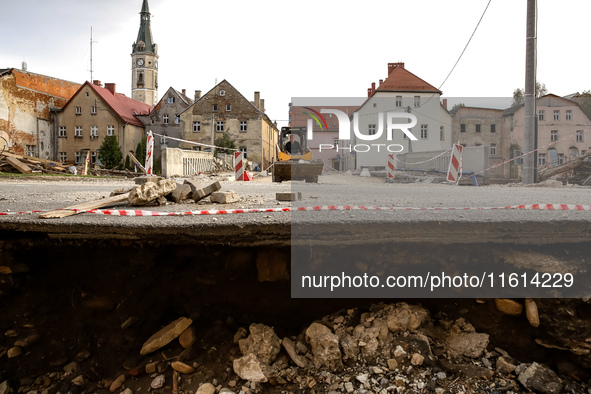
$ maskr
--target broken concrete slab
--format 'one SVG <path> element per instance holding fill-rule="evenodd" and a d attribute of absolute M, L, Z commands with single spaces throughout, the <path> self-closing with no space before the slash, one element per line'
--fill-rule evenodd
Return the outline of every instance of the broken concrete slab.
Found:
<path fill-rule="evenodd" d="M 191 189 L 190 185 L 185 183 L 186 184 L 177 183 L 176 185 L 176 189 L 169 195 L 168 196 L 169 200 L 175 202 L 175 203 L 179 203 L 183 200 L 190 198 L 192 192 Z"/>
<path fill-rule="evenodd" d="M 221 185 L 219 181 L 218 181 L 209 185 L 196 190 L 192 193 L 192 197 L 196 202 L 201 200 L 211 195 L 212 193 L 217 191 L 221 189 Z"/>
<path fill-rule="evenodd" d="M 220 191 L 216 191 L 211 194 L 210 199 L 212 202 L 217 203 L 226 204 L 238 202 L 240 201 L 240 198 L 238 194 L 234 191 L 226 191 L 224 192 Z"/>
<path fill-rule="evenodd" d="M 153 175 L 145 175 L 134 178 L 134 182 L 138 185 L 142 185 L 148 182 L 158 183 L 160 181 L 166 179 L 164 178 L 159 176 Z"/>
<path fill-rule="evenodd" d="M 290 193 L 286 192 L 281 192 L 283 193 L 276 193 L 276 200 L 279 201 L 300 201 L 302 200 L 302 196 L 301 192 L 294 192 Z"/>
<path fill-rule="evenodd" d="M 184 182 L 184 184 L 189 186 L 191 190 L 191 194 L 195 193 L 196 191 L 201 189 L 202 188 L 202 184 L 201 180 L 193 179 L 186 179 Z"/>
<path fill-rule="evenodd" d="M 129 200 L 130 205 L 145 205 L 157 199 L 161 196 L 165 196 L 175 190 L 176 184 L 174 180 L 170 179 L 166 179 L 158 182 L 159 183 L 148 182 L 134 188 L 129 194 Z"/>

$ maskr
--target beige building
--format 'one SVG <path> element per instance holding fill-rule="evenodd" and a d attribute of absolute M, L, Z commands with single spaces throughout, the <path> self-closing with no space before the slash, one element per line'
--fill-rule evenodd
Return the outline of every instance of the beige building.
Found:
<path fill-rule="evenodd" d="M 150 114 L 152 107 L 142 102 L 130 98 L 115 92 L 116 86 L 112 83 L 108 83 L 102 88 L 99 80 L 92 83 L 86 81 L 64 107 L 57 117 L 57 141 L 58 161 L 65 162 L 69 164 L 80 163 L 85 160 L 87 152 L 90 151 L 91 162 L 95 163 L 98 157 L 98 151 L 106 135 L 116 135 L 124 157 L 128 151 L 136 149 L 144 134 L 144 127 L 142 123 L 135 115 Z"/>
<path fill-rule="evenodd" d="M 278 130 L 276 126 L 264 112 L 264 100 L 260 99 L 260 93 L 255 91 L 253 103 L 249 101 L 227 81 L 223 80 L 211 90 L 201 97 L 197 97 L 195 102 L 180 114 L 181 123 L 184 123 L 184 130 L 185 139 L 206 145 L 210 145 L 225 132 L 235 141 L 236 147 L 245 154 L 246 159 L 259 164 L 265 169 L 276 159 L 276 146 L 278 142 Z M 192 146 L 186 143 L 180 148 L 200 150 L 209 150 L 210 148 L 202 146 Z"/>
<path fill-rule="evenodd" d="M 142 9 L 140 13 L 140 26 L 137 38 L 132 47 L 132 98 L 152 106 L 156 105 L 158 101 L 158 47 L 153 41 L 150 20 L 150 15 L 148 4 L 148 0 L 143 0 Z"/>

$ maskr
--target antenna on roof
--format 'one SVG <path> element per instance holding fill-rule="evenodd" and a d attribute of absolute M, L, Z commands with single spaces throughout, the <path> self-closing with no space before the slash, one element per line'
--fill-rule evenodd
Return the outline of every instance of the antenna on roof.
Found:
<path fill-rule="evenodd" d="M 92 27 L 91 25 L 90 40 L 90 80 L 92 83 L 93 79 L 93 42 L 94 42 L 92 38 Z"/>

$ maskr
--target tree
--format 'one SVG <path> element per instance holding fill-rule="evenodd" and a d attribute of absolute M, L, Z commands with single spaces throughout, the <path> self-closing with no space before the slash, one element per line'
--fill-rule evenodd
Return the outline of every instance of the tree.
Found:
<path fill-rule="evenodd" d="M 465 103 L 456 103 L 452 108 L 450 112 L 453 112 L 457 110 L 461 107 L 465 107 Z"/>
<path fill-rule="evenodd" d="M 102 143 L 100 147 L 100 151 L 98 157 L 102 164 L 104 168 L 111 169 L 119 167 L 122 161 L 123 156 L 116 136 L 112 135 L 113 136 L 106 136 Z"/>
<path fill-rule="evenodd" d="M 214 149 L 216 153 L 222 153 L 231 154 L 232 150 L 230 149 L 234 149 L 236 148 L 235 141 L 231 139 L 228 133 L 224 132 L 222 136 L 218 138 L 214 141 L 214 145 L 218 147 L 221 147 L 222 149 L 218 148 Z M 224 148 L 230 148 L 228 149 L 223 149 Z"/>
<path fill-rule="evenodd" d="M 515 106 L 524 104 L 524 100 L 525 96 L 524 89 L 518 88 L 513 91 L 513 101 L 511 106 Z M 535 90 L 535 97 L 537 98 L 546 95 L 548 92 L 546 87 L 544 83 L 540 83 L 537 80 Z"/>
<path fill-rule="evenodd" d="M 147 144 L 147 138 L 145 135 L 140 142 L 138 144 L 134 153 L 134 155 L 139 162 L 140 164 L 144 165 L 145 163 Z"/>
<path fill-rule="evenodd" d="M 591 119 L 591 92 L 590 90 L 586 90 L 579 94 L 578 96 L 575 100 L 578 102 L 583 112 Z"/>

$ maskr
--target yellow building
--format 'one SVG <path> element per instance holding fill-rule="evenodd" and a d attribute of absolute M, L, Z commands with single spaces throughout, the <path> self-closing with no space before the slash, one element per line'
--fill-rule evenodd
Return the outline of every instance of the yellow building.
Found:
<path fill-rule="evenodd" d="M 144 125 L 135 115 L 149 114 L 153 110 L 151 106 L 115 92 L 115 83 L 108 83 L 102 88 L 99 80 L 92 83 L 86 81 L 78 90 L 63 108 L 57 118 L 58 161 L 65 162 L 69 164 L 77 164 L 84 161 L 89 150 L 92 164 L 98 159 L 98 151 L 105 137 L 109 135 L 116 135 L 124 157 L 129 150 L 134 150 L 144 135 Z"/>

